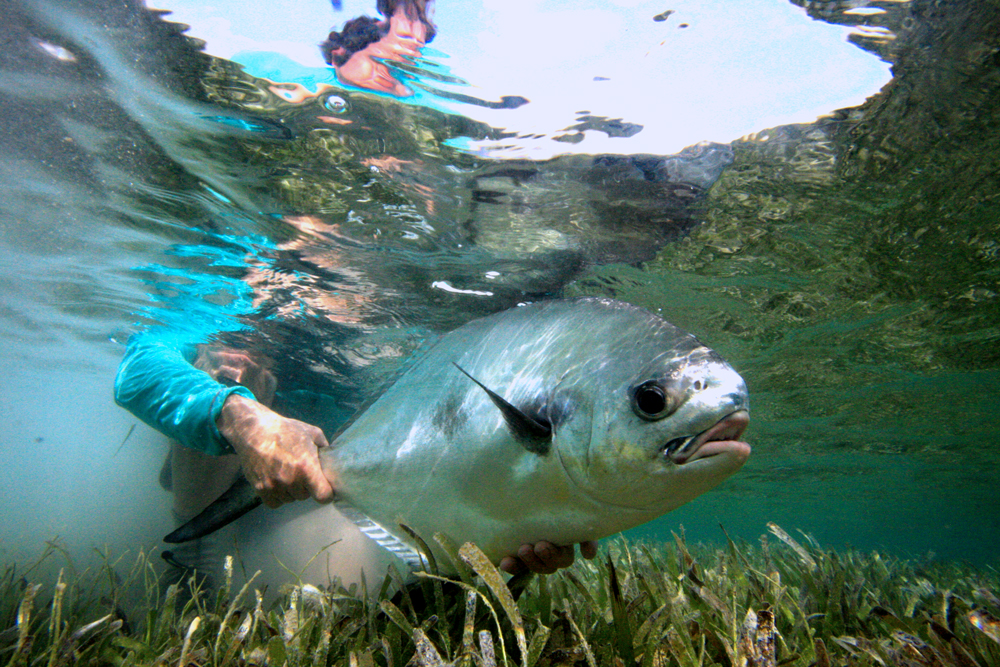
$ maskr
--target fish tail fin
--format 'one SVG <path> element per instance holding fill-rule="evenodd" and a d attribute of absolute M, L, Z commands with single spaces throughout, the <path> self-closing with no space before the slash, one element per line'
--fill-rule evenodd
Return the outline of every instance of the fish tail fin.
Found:
<path fill-rule="evenodd" d="M 236 520 L 261 505 L 262 501 L 245 478 L 241 476 L 230 488 L 198 515 L 166 536 L 164 541 L 173 545 L 191 541 L 211 534 Z M 398 533 L 384 527 L 347 502 L 337 501 L 337 508 L 344 516 L 358 527 L 361 532 L 381 547 L 397 557 L 413 569 L 420 569 L 424 567 L 425 558 L 413 544 Z"/>
<path fill-rule="evenodd" d="M 232 486 L 198 515 L 163 538 L 166 543 L 177 544 L 187 542 L 210 534 L 220 529 L 261 505 L 262 501 L 245 477 L 240 476 Z"/>

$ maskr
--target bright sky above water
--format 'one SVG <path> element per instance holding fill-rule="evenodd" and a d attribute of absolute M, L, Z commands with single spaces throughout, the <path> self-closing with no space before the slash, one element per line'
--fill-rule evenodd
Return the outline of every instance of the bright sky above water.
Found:
<path fill-rule="evenodd" d="M 545 158 L 564 152 L 670 154 L 699 141 L 727 142 L 753 132 L 791 122 L 810 122 L 828 111 L 860 104 L 890 79 L 889 65 L 848 42 L 846 28 L 810 19 L 803 10 L 784 0 L 489 0 L 464 2 L 438 0 L 435 19 L 439 32 L 427 57 L 470 84 L 451 90 L 489 101 L 516 94 L 531 101 L 518 109 L 488 109 L 440 100 L 420 100 L 524 135 L 543 134 L 541 138 L 505 140 L 503 146 L 469 145 L 465 147 L 499 156 Z M 339 27 L 348 19 L 361 14 L 375 15 L 374 0 L 344 0 L 342 11 L 334 12 L 328 0 L 270 0 L 266 3 L 237 0 L 147 0 L 173 12 L 171 19 L 192 25 L 190 34 L 206 41 L 208 52 L 246 64 L 250 73 L 274 79 L 282 58 L 261 59 L 260 51 L 294 60 L 285 80 L 302 80 L 302 70 L 312 70 L 312 81 L 334 81 L 317 48 L 331 27 Z M 576 123 L 581 112 L 643 125 L 642 131 L 627 139 L 588 129 L 585 140 L 574 145 L 551 140 Z M 673 11 L 663 22 L 652 19 L 668 10 Z"/>

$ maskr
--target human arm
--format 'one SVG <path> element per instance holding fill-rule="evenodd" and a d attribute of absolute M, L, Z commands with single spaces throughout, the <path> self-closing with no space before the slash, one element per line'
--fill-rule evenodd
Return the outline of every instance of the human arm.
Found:
<path fill-rule="evenodd" d="M 252 390 L 242 386 L 226 386 L 192 365 L 196 348 L 178 343 L 165 336 L 149 333 L 135 336 L 130 340 L 115 381 L 115 399 L 118 404 L 158 431 L 188 447 L 212 455 L 233 454 L 233 449 L 218 430 L 216 421 L 227 399 L 233 394 L 253 399 Z"/>
<path fill-rule="evenodd" d="M 277 382 L 265 367 L 243 352 L 206 346 L 197 348 L 180 344 L 166 336 L 148 333 L 132 337 L 115 381 L 116 402 L 156 429 L 187 447 L 212 455 L 237 454 L 244 473 L 267 506 L 276 507 L 291 500 L 311 496 L 322 502 L 332 499 L 333 489 L 319 466 L 318 448 L 328 446 L 320 428 L 280 416 L 257 399 L 270 403 Z M 254 389 L 244 386 L 231 386 L 236 381 Z"/>

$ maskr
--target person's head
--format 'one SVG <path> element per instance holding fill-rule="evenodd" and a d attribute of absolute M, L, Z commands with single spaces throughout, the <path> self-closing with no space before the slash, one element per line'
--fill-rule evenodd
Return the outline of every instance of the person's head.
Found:
<path fill-rule="evenodd" d="M 374 18 L 361 16 L 348 21 L 340 32 L 331 31 L 327 39 L 320 46 L 324 59 L 328 64 L 338 67 L 347 62 L 353 54 L 380 40 L 386 30 L 386 25 Z"/>
<path fill-rule="evenodd" d="M 408 59 L 418 58 L 424 45 L 434 37 L 436 30 L 428 15 L 432 0 L 377 0 L 377 8 L 385 18 L 381 21 L 367 17 L 359 17 L 348 21 L 340 32 L 332 31 L 326 41 L 321 44 L 321 50 L 327 63 L 336 67 L 338 80 L 344 83 L 401 97 L 413 94 L 410 89 L 396 78 L 388 61 L 402 62 Z"/>

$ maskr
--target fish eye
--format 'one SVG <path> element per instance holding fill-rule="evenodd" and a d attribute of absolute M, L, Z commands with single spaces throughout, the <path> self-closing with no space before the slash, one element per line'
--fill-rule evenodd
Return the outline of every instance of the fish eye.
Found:
<path fill-rule="evenodd" d="M 640 417 L 647 420 L 657 420 L 665 417 L 672 412 L 672 402 L 665 389 L 651 380 L 638 385 L 632 392 L 632 406 L 635 413 Z"/>

